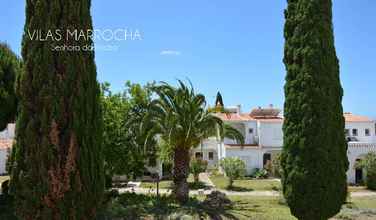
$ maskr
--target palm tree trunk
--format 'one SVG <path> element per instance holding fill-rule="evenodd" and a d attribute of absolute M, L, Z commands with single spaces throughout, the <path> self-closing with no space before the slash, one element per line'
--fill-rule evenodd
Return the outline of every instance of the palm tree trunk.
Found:
<path fill-rule="evenodd" d="M 190 157 L 189 150 L 183 147 L 177 147 L 174 152 L 174 159 L 173 178 L 174 186 L 173 195 L 179 203 L 184 203 L 188 200 L 189 196 L 189 189 L 188 185 L 187 180 L 189 173 L 189 165 Z"/>

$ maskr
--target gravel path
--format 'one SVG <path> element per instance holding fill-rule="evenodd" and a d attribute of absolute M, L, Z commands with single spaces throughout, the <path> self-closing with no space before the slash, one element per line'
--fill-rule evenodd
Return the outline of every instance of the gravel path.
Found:
<path fill-rule="evenodd" d="M 270 196 L 274 197 L 282 195 L 277 191 L 255 191 L 243 192 L 231 191 L 219 189 L 218 191 L 220 191 L 230 196 Z M 129 192 L 133 192 L 143 194 L 156 194 L 156 189 L 151 189 L 136 187 L 128 187 L 126 188 L 116 188 L 119 192 L 120 193 Z M 363 192 L 351 192 L 351 197 L 370 197 L 368 196 L 376 197 L 376 192 L 365 191 Z M 215 187 L 210 189 L 204 190 L 190 190 L 190 195 L 205 195 L 209 194 L 214 190 L 216 190 Z M 161 194 L 170 194 L 172 190 L 168 189 L 160 189 L 159 192 Z"/>

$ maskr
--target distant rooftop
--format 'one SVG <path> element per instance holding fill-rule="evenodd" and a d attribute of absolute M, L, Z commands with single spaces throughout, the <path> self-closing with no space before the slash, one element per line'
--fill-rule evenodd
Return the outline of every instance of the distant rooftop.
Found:
<path fill-rule="evenodd" d="M 344 113 L 345 121 L 348 122 L 372 122 L 375 121 L 370 118 L 366 116 L 355 115 L 349 112 L 345 112 L 347 113 Z"/>
<path fill-rule="evenodd" d="M 242 113 L 241 110 L 240 105 L 236 106 L 225 107 L 228 113 L 216 113 L 216 115 L 224 121 L 251 121 L 274 122 L 283 122 L 283 117 L 281 114 L 281 110 L 270 105 L 266 108 L 258 107 L 253 109 L 248 113 Z M 355 115 L 351 113 L 347 112 L 343 114 L 346 122 L 374 122 L 376 121 L 366 116 Z"/>
<path fill-rule="evenodd" d="M 13 139 L 0 139 L 0 150 L 9 149 L 12 147 L 13 143 Z"/>

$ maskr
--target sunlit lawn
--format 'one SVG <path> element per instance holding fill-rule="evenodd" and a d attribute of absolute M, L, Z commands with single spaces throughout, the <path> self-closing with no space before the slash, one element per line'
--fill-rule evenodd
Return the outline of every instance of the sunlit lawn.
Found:
<path fill-rule="evenodd" d="M 296 218 L 291 215 L 288 207 L 285 203 L 281 197 L 257 197 L 235 196 L 230 196 L 230 198 L 234 203 L 233 208 L 228 211 L 239 219 L 276 220 L 291 220 Z M 351 199 L 351 204 L 347 204 L 343 206 L 341 213 L 337 215 L 334 219 L 352 220 L 363 219 L 376 219 L 376 197 L 360 197 Z"/>
<path fill-rule="evenodd" d="M 351 192 L 370 192 L 372 191 L 366 188 L 368 187 L 364 186 L 348 186 L 348 191 Z"/>
<path fill-rule="evenodd" d="M 228 184 L 229 184 L 228 178 L 222 175 L 212 175 L 214 176 L 210 176 L 210 178 L 213 183 L 217 188 L 221 189 L 225 189 L 235 191 L 280 191 L 281 189 L 281 185 L 280 181 L 271 179 L 247 179 L 235 180 L 232 188 L 228 188 Z"/>

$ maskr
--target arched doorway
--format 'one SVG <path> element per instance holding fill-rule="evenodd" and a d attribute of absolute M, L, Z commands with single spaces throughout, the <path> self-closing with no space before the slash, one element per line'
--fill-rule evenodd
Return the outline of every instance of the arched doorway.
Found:
<path fill-rule="evenodd" d="M 263 156 L 263 167 L 265 167 L 265 166 L 269 160 L 270 162 L 271 160 L 271 153 L 265 153 Z"/>
<path fill-rule="evenodd" d="M 358 184 L 363 184 L 364 179 L 363 178 L 363 168 L 362 168 L 358 166 L 357 166 L 361 161 L 361 159 L 356 159 L 355 176 L 355 183 Z"/>

